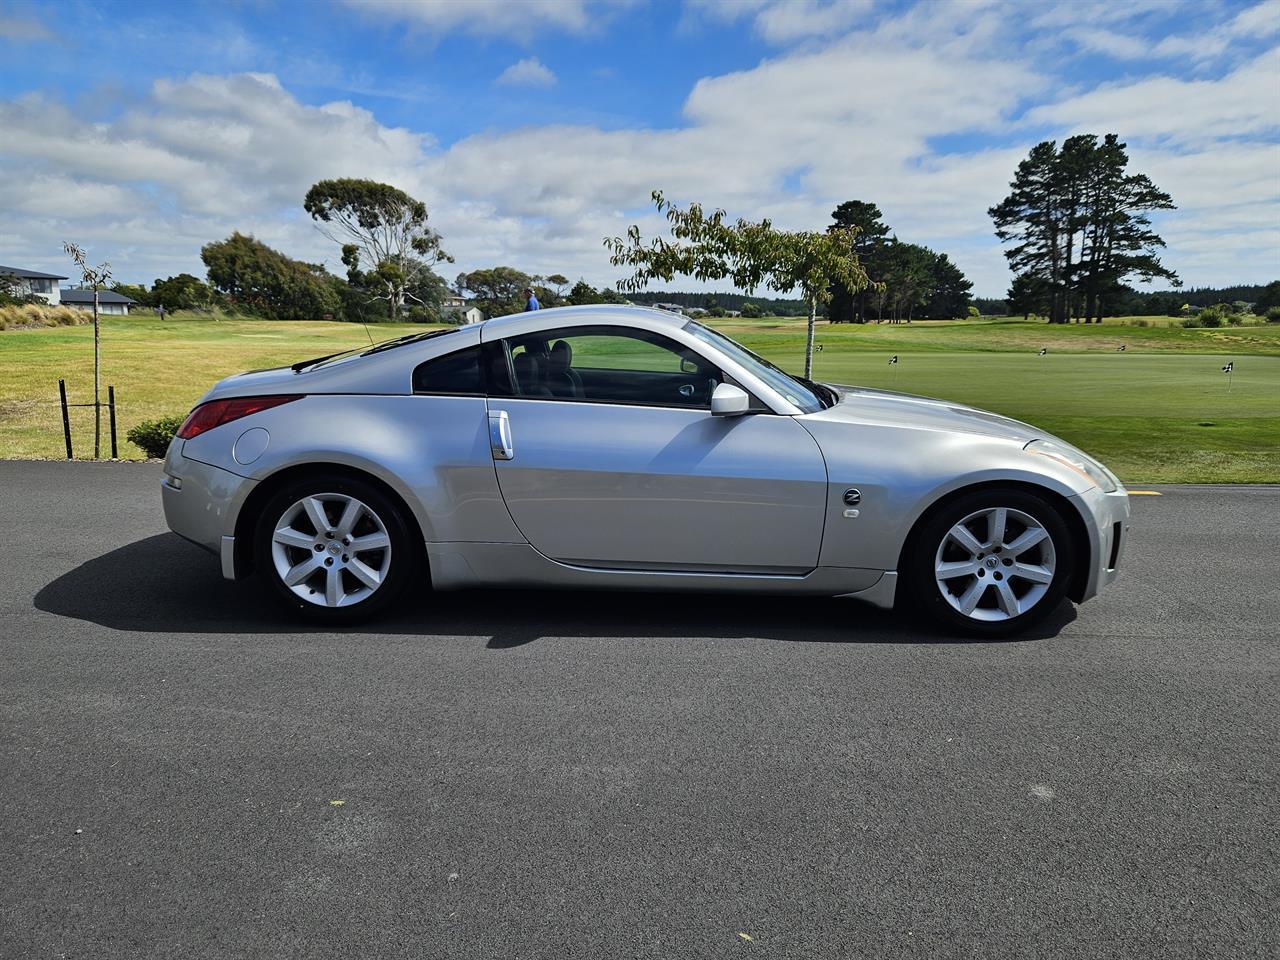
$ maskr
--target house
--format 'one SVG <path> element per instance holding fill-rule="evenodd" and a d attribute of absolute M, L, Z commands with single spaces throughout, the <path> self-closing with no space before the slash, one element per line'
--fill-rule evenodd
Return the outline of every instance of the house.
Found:
<path fill-rule="evenodd" d="M 0 265 L 0 277 L 6 278 L 13 289 L 14 295 L 19 296 L 33 295 L 42 298 L 51 305 L 61 303 L 59 282 L 68 277 L 19 268 Z"/>
<path fill-rule="evenodd" d="M 458 295 L 450 295 L 443 298 L 441 302 L 441 309 L 446 310 L 457 309 L 461 310 L 466 308 L 468 302 L 465 297 Z"/>
<path fill-rule="evenodd" d="M 110 290 L 98 290 L 99 315 L 127 315 L 130 311 L 130 307 L 137 303 L 133 299 Z M 81 310 L 93 311 L 94 293 L 91 289 L 72 288 L 60 291 L 61 304 Z"/>

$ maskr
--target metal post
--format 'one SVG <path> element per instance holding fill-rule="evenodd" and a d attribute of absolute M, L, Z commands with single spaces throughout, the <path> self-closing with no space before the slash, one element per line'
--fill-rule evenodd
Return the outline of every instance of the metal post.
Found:
<path fill-rule="evenodd" d="M 118 459 L 116 409 L 114 390 L 114 385 L 108 385 L 108 398 L 110 433 L 110 437 L 111 459 Z"/>
<path fill-rule="evenodd" d="M 66 453 L 67 459 L 73 459 L 72 443 L 65 383 L 64 379 L 58 379 L 59 387 Z"/>

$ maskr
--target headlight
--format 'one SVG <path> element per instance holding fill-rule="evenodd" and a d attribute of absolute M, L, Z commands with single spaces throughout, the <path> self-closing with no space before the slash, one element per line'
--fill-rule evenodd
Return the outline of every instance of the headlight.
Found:
<path fill-rule="evenodd" d="M 1023 449 L 1030 454 L 1044 456 L 1057 461 L 1081 474 L 1107 493 L 1115 492 L 1119 487 L 1119 479 L 1102 465 L 1079 450 L 1066 444 L 1048 440 L 1038 439 L 1029 442 Z"/>

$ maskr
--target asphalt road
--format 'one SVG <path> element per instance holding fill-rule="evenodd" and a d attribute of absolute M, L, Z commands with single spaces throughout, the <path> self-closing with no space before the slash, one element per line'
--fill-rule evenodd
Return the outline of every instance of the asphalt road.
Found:
<path fill-rule="evenodd" d="M 1279 941 L 1277 780 L 1280 488 L 1160 487 L 1163 497 L 1138 497 L 1126 575 L 1106 594 L 1025 641 L 950 643 L 851 601 L 496 592 L 424 596 L 392 619 L 349 634 L 300 629 L 252 588 L 221 581 L 214 558 L 163 531 L 156 466 L 0 462 L 0 957 L 52 957 L 472 957 L 1274 956 Z"/>

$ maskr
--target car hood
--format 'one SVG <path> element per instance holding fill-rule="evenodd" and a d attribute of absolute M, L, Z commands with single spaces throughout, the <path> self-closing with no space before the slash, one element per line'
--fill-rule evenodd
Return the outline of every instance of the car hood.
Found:
<path fill-rule="evenodd" d="M 1024 444 L 1032 439 L 1048 437 L 1046 432 L 1023 422 L 953 402 L 870 388 L 831 384 L 830 388 L 838 394 L 838 401 L 834 406 L 812 416 L 829 420 L 951 432 L 960 432 L 1012 441 Z"/>

